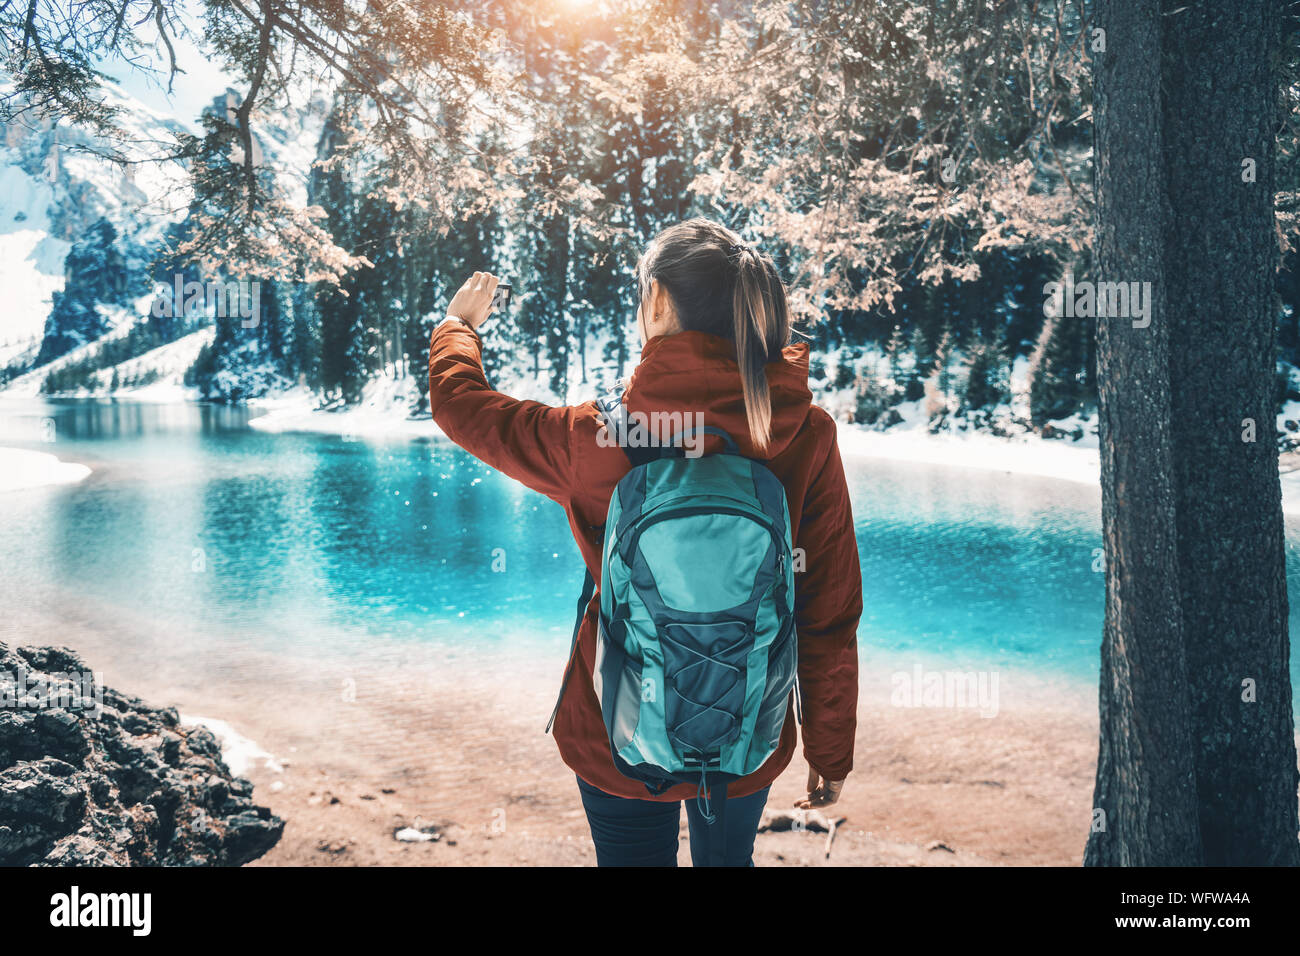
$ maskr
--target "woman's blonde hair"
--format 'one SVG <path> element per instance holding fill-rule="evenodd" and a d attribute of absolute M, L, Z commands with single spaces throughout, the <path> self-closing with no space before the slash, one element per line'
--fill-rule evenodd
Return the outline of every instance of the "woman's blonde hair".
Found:
<path fill-rule="evenodd" d="M 734 341 L 751 441 L 758 452 L 765 452 L 770 441 L 772 408 L 764 364 L 779 357 L 790 336 L 790 320 L 785 286 L 771 258 L 745 242 L 736 232 L 706 218 L 695 217 L 664 229 L 652 239 L 637 265 L 638 290 L 644 300 L 653 279 L 659 281 L 670 295 L 682 330 L 702 331 Z"/>

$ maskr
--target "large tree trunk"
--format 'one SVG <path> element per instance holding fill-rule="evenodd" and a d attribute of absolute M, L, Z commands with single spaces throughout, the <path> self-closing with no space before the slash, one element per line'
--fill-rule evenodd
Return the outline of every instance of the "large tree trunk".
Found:
<path fill-rule="evenodd" d="M 1130 318 L 1098 318 L 1098 361 L 1107 596 L 1100 693 L 1101 739 L 1094 805 L 1099 812 L 1084 855 L 1089 865 L 1295 863 L 1298 857 L 1295 749 L 1292 718 L 1282 525 L 1272 398 L 1274 257 L 1272 131 L 1277 12 L 1269 0 L 1193 4 L 1162 14 L 1160 0 L 1098 0 L 1098 26 L 1105 31 L 1106 52 L 1097 59 L 1095 100 L 1098 281 L 1151 282 L 1150 326 L 1135 328 Z M 1241 182 L 1241 159 L 1257 162 L 1258 182 Z M 1243 418 L 1255 420 L 1256 442 L 1242 442 Z M 1258 689 L 1254 701 L 1242 689 L 1247 679 Z"/>
<path fill-rule="evenodd" d="M 1166 197 L 1160 159 L 1160 0 L 1098 0 L 1098 24 L 1105 32 L 1107 49 L 1097 62 L 1094 100 L 1097 215 L 1096 263 L 1099 280 L 1151 282 L 1153 319 L 1148 328 L 1135 328 L 1128 319 L 1097 319 L 1103 531 L 1106 554 L 1106 603 L 1100 686 L 1100 749 L 1092 829 L 1085 856 L 1087 864 L 1162 865 L 1200 861 L 1196 817 L 1196 789 L 1179 596 L 1170 401 L 1169 327 L 1165 297 L 1163 233 Z"/>
<path fill-rule="evenodd" d="M 1175 198 L 1165 230 L 1167 308 L 1169 312 L 1179 574 L 1196 752 L 1200 833 L 1207 866 L 1300 863 L 1297 847 L 1297 775 L 1291 688 L 1282 508 L 1275 434 L 1276 286 L 1275 180 L 1276 76 L 1281 4 L 1273 0 L 1235 0 L 1231 3 L 1198 3 L 1164 17 L 1163 81 L 1165 85 L 1163 155 L 1169 194 Z M 1255 163 L 1254 182 L 1242 181 L 1245 159 Z"/>

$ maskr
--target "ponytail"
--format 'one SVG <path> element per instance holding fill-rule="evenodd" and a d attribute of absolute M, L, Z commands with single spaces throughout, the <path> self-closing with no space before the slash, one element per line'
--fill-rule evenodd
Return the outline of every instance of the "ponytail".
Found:
<path fill-rule="evenodd" d="M 765 455 L 771 442 L 772 406 L 765 366 L 778 358 L 791 333 L 786 289 L 772 259 L 746 243 L 733 230 L 705 218 L 697 217 L 669 226 L 655 236 L 638 263 L 636 273 L 642 298 L 653 280 L 658 280 L 670 293 L 681 329 L 701 331 L 733 340 L 752 447 Z"/>
<path fill-rule="evenodd" d="M 752 442 L 757 452 L 765 452 L 770 441 L 772 409 L 765 367 L 770 355 L 769 343 L 775 342 L 779 348 L 781 338 L 777 316 L 772 299 L 769 272 L 756 253 L 742 246 L 739 254 L 737 279 L 733 295 L 732 307 L 734 327 L 733 334 L 745 408 Z"/>

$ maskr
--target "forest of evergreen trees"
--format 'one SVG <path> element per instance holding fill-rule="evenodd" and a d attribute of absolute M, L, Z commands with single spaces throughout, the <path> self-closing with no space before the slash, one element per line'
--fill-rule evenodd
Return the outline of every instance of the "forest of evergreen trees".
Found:
<path fill-rule="evenodd" d="M 329 402 L 355 402 L 375 376 L 422 376 L 428 335 L 453 289 L 475 269 L 511 277 L 517 304 L 487 332 L 487 369 L 529 379 L 557 400 L 579 400 L 633 364 L 634 262 L 647 241 L 663 226 L 695 214 L 717 218 L 757 241 L 781 266 L 814 351 L 813 377 L 819 389 L 852 390 L 855 420 L 888 425 L 898 403 L 922 400 L 935 428 L 954 414 L 973 415 L 1008 402 L 1013 364 L 1027 361 L 1028 421 L 1035 427 L 1094 407 L 1094 320 L 1045 316 L 1043 286 L 1067 273 L 1089 274 L 1091 233 L 1091 62 L 1105 46 L 1090 25 L 1090 3 L 1059 0 L 1016 12 L 989 3 L 692 3 L 650 0 L 616 5 L 446 4 L 446 20 L 421 23 L 421 47 L 386 51 L 384 69 L 411 68 L 401 94 L 333 62 L 342 77 L 328 95 L 311 170 L 304 170 L 308 216 L 283 198 L 283 169 L 249 159 L 257 124 L 284 123 L 297 90 L 283 68 L 293 55 L 320 50 L 271 21 L 265 48 L 229 43 L 222 52 L 251 82 L 239 109 L 204 117 L 205 136 L 178 142 L 195 187 L 189 217 L 169 238 L 167 263 L 148 277 L 168 285 L 170 272 L 261 282 L 262 315 L 254 328 L 223 319 L 186 379 L 211 400 L 238 401 L 303 383 Z M 95 305 L 124 299 L 110 234 L 99 228 L 82 237 L 68 262 L 69 289 L 56 300 L 37 365 L 103 330 Z M 1300 291 L 1295 250 L 1287 247 L 1278 279 L 1279 360 L 1297 362 Z M 1296 131 L 1290 120 L 1279 127 L 1279 217 L 1288 235 L 1295 231 Z M 221 45 L 239 24 L 215 14 L 206 38 Z M 492 110 L 446 81 L 467 79 L 497 100 Z M 501 39 L 465 48 L 467 24 Z M 1296 97 L 1293 48 L 1282 100 Z M 49 377 L 50 389 L 85 376 L 84 371 Z M 1279 374 L 1279 400 L 1295 396 L 1288 374 Z M 189 325 L 150 331 L 167 342 Z M 322 36 L 349 28 L 311 20 Z"/>

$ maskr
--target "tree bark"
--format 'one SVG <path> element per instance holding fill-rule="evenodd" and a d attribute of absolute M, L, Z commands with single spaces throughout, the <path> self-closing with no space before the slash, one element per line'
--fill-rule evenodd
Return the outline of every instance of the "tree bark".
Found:
<path fill-rule="evenodd" d="M 1167 306 L 1169 310 L 1179 569 L 1199 797 L 1199 827 L 1207 866 L 1300 863 L 1297 840 L 1297 785 L 1282 511 L 1275 421 L 1276 316 L 1274 302 L 1278 250 L 1274 225 L 1276 97 L 1281 5 L 1274 0 L 1238 0 L 1228 4 L 1196 3 L 1166 15 L 1162 69 L 1165 88 L 1163 154 L 1172 206 L 1165 228 Z M 1254 161 L 1253 183 L 1242 172 L 1246 159 Z"/>
<path fill-rule="evenodd" d="M 1098 281 L 1151 282 L 1150 324 L 1144 328 L 1123 317 L 1099 317 L 1097 346 L 1107 595 L 1100 682 L 1101 735 L 1092 829 L 1085 852 L 1085 865 L 1273 864 L 1297 862 L 1297 774 L 1290 683 L 1282 519 L 1272 393 L 1274 324 L 1273 131 L 1278 12 L 1270 0 L 1179 5 L 1152 0 L 1099 0 L 1097 26 L 1105 31 L 1106 51 L 1097 55 L 1094 105 Z M 1249 156 L 1257 162 L 1257 182 L 1242 183 L 1241 160 Z M 1242 442 L 1244 418 L 1255 419 L 1255 442 Z M 1256 698 L 1243 691 L 1243 681 L 1253 681 Z"/>
<path fill-rule="evenodd" d="M 1196 787 L 1179 594 L 1170 397 L 1169 328 L 1166 313 L 1162 224 L 1167 215 L 1165 186 L 1160 160 L 1160 0 L 1098 0 L 1098 26 L 1105 31 L 1106 51 L 1098 56 L 1094 94 L 1098 280 L 1151 283 L 1153 318 L 1148 328 L 1137 328 L 1127 319 L 1098 319 L 1099 429 L 1101 446 L 1103 534 L 1106 552 L 1106 603 L 1100 682 L 1100 746 L 1093 822 L 1084 862 L 1091 865 L 1166 865 L 1201 862 L 1196 824 Z"/>

